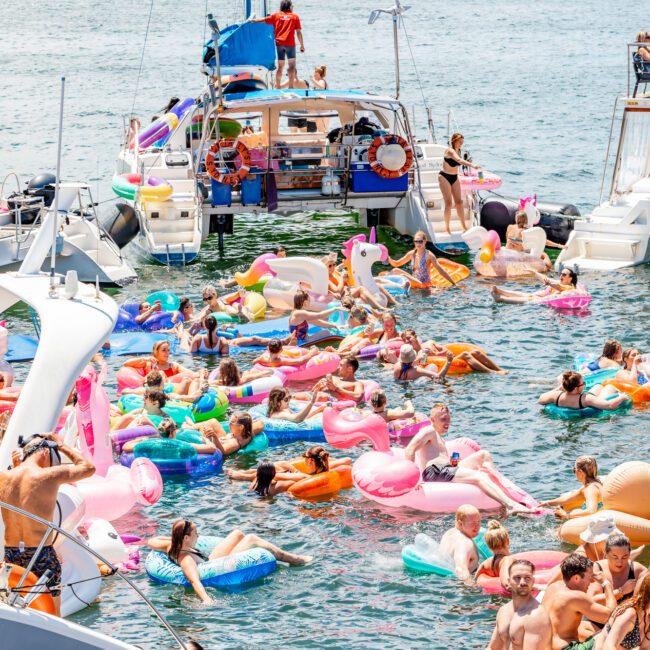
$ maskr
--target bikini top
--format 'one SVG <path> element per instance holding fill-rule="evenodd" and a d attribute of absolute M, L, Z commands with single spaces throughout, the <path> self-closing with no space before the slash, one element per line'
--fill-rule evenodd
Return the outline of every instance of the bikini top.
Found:
<path fill-rule="evenodd" d="M 194 548 L 189 549 L 180 551 L 179 555 L 183 553 L 192 555 L 196 555 L 201 561 L 201 562 L 205 562 L 209 561 L 209 557 L 200 551 Z M 169 559 L 176 564 L 179 562 L 174 562 L 168 553 Z"/>
<path fill-rule="evenodd" d="M 559 401 L 562 396 L 563 395 L 567 393 L 561 391 L 555 401 L 555 405 L 560 408 L 573 408 L 571 407 L 560 407 L 559 402 Z M 580 409 L 589 408 L 582 404 L 582 400 L 584 396 L 584 393 L 581 393 L 579 397 L 579 404 L 578 409 Z"/>
<path fill-rule="evenodd" d="M 308 334 L 309 324 L 306 319 L 297 325 L 290 325 L 289 329 L 291 334 L 296 331 L 298 339 L 306 338 Z"/>
<path fill-rule="evenodd" d="M 452 158 L 444 157 L 443 159 L 445 163 L 452 167 L 456 167 L 460 166 L 461 163 L 457 162 L 456 160 Z"/>

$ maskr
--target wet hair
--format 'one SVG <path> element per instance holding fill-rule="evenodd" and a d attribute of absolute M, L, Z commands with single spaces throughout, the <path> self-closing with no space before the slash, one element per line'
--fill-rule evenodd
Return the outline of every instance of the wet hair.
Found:
<path fill-rule="evenodd" d="M 191 300 L 190 298 L 185 296 L 180 299 L 179 310 L 181 312 L 185 311 L 191 304 Z"/>
<path fill-rule="evenodd" d="M 159 408 L 163 409 L 162 408 L 166 405 L 167 397 L 163 390 L 149 390 L 146 394 L 146 396 L 149 400 L 158 404 Z"/>
<path fill-rule="evenodd" d="M 378 408 L 385 405 L 387 403 L 387 399 L 386 395 L 384 391 L 380 389 L 376 389 L 371 393 L 370 400 L 370 405 L 374 408 Z"/>
<path fill-rule="evenodd" d="M 286 254 L 286 250 L 284 246 L 280 245 L 278 245 L 273 249 L 273 253 L 277 256 L 280 252 L 285 252 Z"/>
<path fill-rule="evenodd" d="M 341 363 L 346 363 L 351 366 L 354 372 L 358 371 L 359 365 L 359 363 L 356 357 L 352 356 L 353 357 L 348 357 L 343 359 Z"/>
<path fill-rule="evenodd" d="M 528 222 L 528 217 L 527 213 L 523 210 L 518 210 L 515 215 L 515 222 L 518 227 L 523 228 Z"/>
<path fill-rule="evenodd" d="M 598 469 L 595 457 L 587 455 L 582 455 L 577 458 L 575 462 L 575 468 L 581 471 L 585 474 L 588 484 L 595 482 L 602 484 L 602 483 L 598 477 Z"/>
<path fill-rule="evenodd" d="M 451 148 L 456 149 L 455 144 L 460 140 L 464 139 L 464 136 L 460 133 L 453 133 L 450 139 L 450 144 Z"/>
<path fill-rule="evenodd" d="M 291 11 L 293 6 L 291 0 L 282 0 L 280 4 L 280 11 L 283 12 L 289 12 Z"/>
<path fill-rule="evenodd" d="M 605 553 L 608 553 L 611 549 L 616 548 L 625 548 L 629 551 L 631 551 L 631 543 L 628 537 L 621 533 L 615 533 L 608 536 L 606 540 L 605 549 Z"/>
<path fill-rule="evenodd" d="M 602 356 L 609 359 L 613 360 L 617 353 L 622 347 L 621 343 L 615 339 L 611 339 L 606 341 L 603 347 Z"/>
<path fill-rule="evenodd" d="M 145 388 L 150 390 L 157 389 L 162 390 L 164 386 L 164 378 L 163 373 L 157 370 L 153 370 L 145 376 L 144 383 Z"/>
<path fill-rule="evenodd" d="M 307 449 L 303 455 L 303 458 L 313 460 L 316 466 L 316 470 L 315 474 L 318 474 L 329 471 L 329 453 L 322 446 L 314 446 Z"/>
<path fill-rule="evenodd" d="M 240 386 L 241 374 L 236 362 L 232 359 L 225 359 L 221 361 L 219 368 L 219 381 L 222 385 L 229 386 Z"/>
<path fill-rule="evenodd" d="M 243 427 L 243 431 L 242 436 L 247 439 L 251 440 L 253 437 L 253 422 L 252 417 L 249 413 L 242 411 L 235 411 L 232 415 L 236 422 Z"/>
<path fill-rule="evenodd" d="M 157 352 L 165 345 L 171 348 L 169 341 L 165 340 L 159 340 L 154 343 L 152 347 L 152 356 L 154 356 L 155 357 Z"/>
<path fill-rule="evenodd" d="M 561 272 L 565 272 L 569 273 L 571 279 L 571 283 L 574 287 L 577 286 L 578 280 L 578 276 L 576 272 L 573 269 L 569 268 L 563 268 Z"/>
<path fill-rule="evenodd" d="M 168 557 L 173 563 L 178 564 L 178 558 L 183 545 L 184 538 L 189 534 L 191 527 L 191 520 L 187 519 L 178 519 L 172 524 L 171 533 L 171 542 Z"/>
<path fill-rule="evenodd" d="M 535 569 L 535 565 L 531 561 L 524 559 L 517 559 L 511 563 L 508 570 L 508 574 L 511 575 L 515 566 L 526 566 L 534 575 Z"/>
<path fill-rule="evenodd" d="M 341 303 L 342 307 L 346 309 L 351 310 L 355 307 L 355 299 L 350 295 L 346 295 L 341 299 Z"/>
<path fill-rule="evenodd" d="M 274 354 L 281 352 L 281 351 L 283 347 L 282 342 L 280 339 L 274 338 L 275 339 L 271 339 L 267 347 L 270 352 Z"/>
<path fill-rule="evenodd" d="M 306 292 L 302 290 L 298 290 L 294 296 L 293 301 L 294 305 L 294 309 L 301 309 L 305 303 L 309 301 L 309 296 Z"/>
<path fill-rule="evenodd" d="M 267 417 L 271 416 L 275 413 L 281 411 L 282 401 L 291 394 L 288 389 L 281 387 L 275 387 L 269 392 L 267 408 Z"/>
<path fill-rule="evenodd" d="M 632 347 L 624 350 L 622 354 L 622 358 L 625 369 L 630 370 L 628 366 L 628 361 L 630 356 L 632 352 L 636 351 L 638 352 L 637 348 Z"/>
<path fill-rule="evenodd" d="M 565 371 L 562 375 L 562 387 L 566 392 L 570 392 L 577 388 L 583 382 L 583 378 L 580 373 L 568 370 L 570 371 Z"/>
<path fill-rule="evenodd" d="M 364 308 L 358 306 L 354 306 L 350 311 L 350 317 L 360 321 L 362 323 L 367 323 L 368 319 L 368 315 Z"/>
<path fill-rule="evenodd" d="M 326 65 L 315 66 L 315 72 L 319 72 L 317 73 L 323 78 L 325 78 L 327 69 Z"/>
<path fill-rule="evenodd" d="M 274 463 L 265 459 L 259 464 L 257 468 L 255 481 L 253 485 L 253 490 L 260 496 L 265 497 L 269 495 L 271 485 L 276 475 L 276 471 Z"/>
<path fill-rule="evenodd" d="M 204 320 L 204 324 L 206 328 L 208 337 L 208 347 L 213 348 L 216 341 L 213 342 L 213 338 L 217 329 L 218 324 L 216 319 L 212 314 L 206 316 Z M 218 341 L 218 336 L 216 338 Z"/>
<path fill-rule="evenodd" d="M 160 423 L 157 428 L 157 430 L 161 438 L 167 438 L 165 439 L 173 438 L 178 428 L 177 424 L 173 419 L 169 418 L 164 418 Z"/>
<path fill-rule="evenodd" d="M 484 539 L 489 549 L 494 552 L 499 549 L 505 548 L 510 543 L 510 539 L 507 531 L 498 520 L 488 520 L 487 529 L 484 535 Z"/>
<path fill-rule="evenodd" d="M 587 570 L 593 566 L 593 562 L 584 555 L 573 553 L 565 558 L 560 565 L 563 581 L 568 582 L 574 575 L 584 576 Z"/>
<path fill-rule="evenodd" d="M 613 612 L 610 619 L 611 622 L 618 616 L 631 607 L 635 609 L 639 620 L 643 615 L 644 640 L 650 640 L 650 571 L 648 571 L 639 582 L 637 586 L 637 594 Z"/>

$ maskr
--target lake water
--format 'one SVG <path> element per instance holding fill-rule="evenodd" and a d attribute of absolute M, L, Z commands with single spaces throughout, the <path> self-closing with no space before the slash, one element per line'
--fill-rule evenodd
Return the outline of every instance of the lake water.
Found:
<path fill-rule="evenodd" d="M 118 531 L 143 535 L 166 534 L 175 517 L 191 516 L 205 532 L 224 534 L 236 526 L 262 535 L 294 551 L 315 554 L 317 562 L 302 569 L 283 568 L 255 587 L 239 593 L 213 592 L 218 606 L 206 608 L 183 589 L 150 584 L 143 573 L 135 579 L 181 633 L 198 639 L 210 648 L 482 648 L 489 638 L 499 600 L 443 579 L 413 573 L 402 566 L 399 550 L 420 531 L 438 538 L 453 519 L 380 509 L 352 489 L 327 502 L 307 503 L 282 496 L 269 503 L 253 498 L 243 485 L 219 477 L 167 483 L 160 504 L 117 522 Z M 408 36 L 440 139 L 451 108 L 475 160 L 504 178 L 503 193 L 512 197 L 537 193 L 541 200 L 570 201 L 585 211 L 597 203 L 614 97 L 625 88 L 625 44 L 641 27 L 638 3 L 620 3 L 609 12 L 596 0 L 575 4 L 556 1 L 431 3 L 415 0 L 406 20 Z M 392 403 L 411 397 L 419 411 L 442 399 L 452 409 L 452 434 L 472 437 L 492 452 L 502 472 L 538 498 L 547 498 L 575 486 L 571 464 L 579 453 L 596 454 L 603 474 L 622 461 L 649 457 L 650 411 L 634 410 L 629 415 L 569 422 L 547 419 L 536 405 L 536 397 L 581 351 L 596 354 L 607 337 L 650 351 L 648 291 L 650 272 L 647 266 L 586 279 L 594 299 L 588 312 L 579 317 L 533 307 L 495 306 L 488 296 L 489 284 L 473 276 L 459 289 L 430 296 L 415 294 L 398 309 L 403 322 L 440 341 L 467 341 L 482 345 L 509 373 L 506 377 L 454 376 L 447 383 L 398 386 L 374 364 L 364 362 L 360 376 L 380 380 Z M 110 182 L 126 113 L 154 114 L 173 96 L 197 95 L 204 80 L 199 73 L 205 4 L 162 1 L 154 3 L 138 94 L 133 98 L 150 6 L 122 0 L 112 3 L 63 1 L 55 4 L 8 1 L 2 6 L 6 24 L 0 68 L 4 83 L 0 103 L 0 176 L 14 168 L 23 178 L 55 167 L 59 76 L 67 76 L 63 168 L 64 179 L 90 181 L 105 213 L 109 213 Z M 222 256 L 212 238 L 202 251 L 200 261 L 184 270 L 148 265 L 131 253 L 140 275 L 139 284 L 115 294 L 120 301 L 164 287 L 199 299 L 201 286 L 245 267 L 256 255 L 281 242 L 291 255 L 327 253 L 358 231 L 354 215 L 314 215 L 285 218 L 264 215 L 239 217 Z M 313 66 L 326 63 L 331 87 L 391 92 L 393 87 L 392 25 L 387 17 L 368 27 L 367 17 L 375 1 L 295 2 L 303 23 L 307 53 L 300 61 L 301 77 Z M 169 640 L 131 593 L 115 580 L 107 580 L 100 601 L 72 619 L 145 647 L 169 647 Z M 559 548 L 553 518 L 506 521 L 514 549 Z M 421 101 L 406 40 L 402 34 L 402 99 L 408 104 Z M 300 455 L 306 443 L 272 449 L 266 456 L 277 459 Z M 16 309 L 9 318 L 12 332 L 29 330 L 26 310 Z M 233 16 L 236 3 L 219 2 L 207 6 L 219 19 Z M 407 248 L 381 233 L 394 256 Z M 424 113 L 416 107 L 417 131 L 424 136 Z M 236 459 L 229 466 L 248 466 L 253 460 Z M 197 368 L 205 359 L 181 361 Z M 108 359 L 113 372 L 122 360 Z M 114 396 L 114 371 L 107 384 Z"/>

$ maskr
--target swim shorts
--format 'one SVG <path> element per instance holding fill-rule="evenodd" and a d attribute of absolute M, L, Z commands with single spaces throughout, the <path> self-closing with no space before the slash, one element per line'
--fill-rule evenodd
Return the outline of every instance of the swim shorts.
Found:
<path fill-rule="evenodd" d="M 290 59 L 296 59 L 296 46 L 285 46 L 276 44 L 277 59 L 280 61 L 284 60 L 285 58 Z"/>
<path fill-rule="evenodd" d="M 591 650 L 594 648 L 596 639 L 594 635 L 582 642 L 578 641 L 573 642 L 563 648 L 563 650 Z"/>
<path fill-rule="evenodd" d="M 51 595 L 54 597 L 59 596 L 61 592 L 59 586 L 61 582 L 61 563 L 52 545 L 43 547 L 38 557 L 31 570 L 38 578 L 48 570 L 52 573 L 46 583 Z M 21 554 L 19 547 L 5 547 L 5 561 L 12 564 L 25 568 L 27 567 L 38 547 L 26 547 Z"/>
<path fill-rule="evenodd" d="M 426 467 L 422 473 L 422 479 L 426 482 L 448 482 L 452 481 L 458 468 L 448 464 L 440 466 L 435 464 L 431 464 Z"/>

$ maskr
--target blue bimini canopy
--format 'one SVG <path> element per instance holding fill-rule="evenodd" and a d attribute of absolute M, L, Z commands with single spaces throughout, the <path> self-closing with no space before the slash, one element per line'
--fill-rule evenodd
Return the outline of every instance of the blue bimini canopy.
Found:
<path fill-rule="evenodd" d="M 224 67 L 243 66 L 262 66 L 270 70 L 275 70 L 276 49 L 273 26 L 263 23 L 244 23 L 230 25 L 220 32 L 219 45 L 220 65 Z M 210 66 L 215 66 L 214 45 L 212 39 L 205 44 L 203 62 Z"/>

